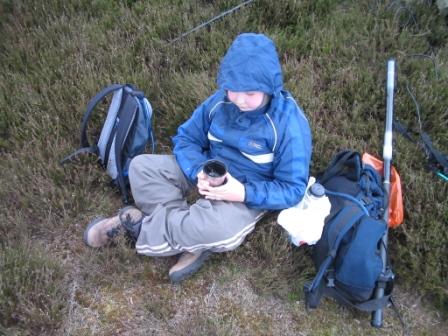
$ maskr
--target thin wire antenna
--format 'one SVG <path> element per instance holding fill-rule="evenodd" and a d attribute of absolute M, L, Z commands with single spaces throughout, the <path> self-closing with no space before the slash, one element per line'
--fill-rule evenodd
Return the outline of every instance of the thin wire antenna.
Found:
<path fill-rule="evenodd" d="M 223 17 L 255 1 L 256 0 L 248 0 L 226 11 L 221 13 L 217 16 L 193 28 L 184 33 L 172 40 L 167 43 L 167 45 L 173 44 L 174 43 L 182 39 L 188 35 L 206 26 Z"/>
<path fill-rule="evenodd" d="M 431 55 L 423 54 L 409 54 L 405 56 L 412 57 L 418 57 L 427 58 L 431 60 L 433 64 L 434 68 L 435 75 L 436 79 L 439 79 L 439 73 L 437 61 L 435 56 L 433 52 L 432 51 Z"/>
<path fill-rule="evenodd" d="M 419 128 L 419 132 L 421 133 L 423 132 L 421 119 L 420 108 L 418 103 L 414 95 L 411 91 L 409 85 L 409 83 L 406 83 L 406 88 L 414 103 L 416 108 L 416 113 L 418 118 Z"/>

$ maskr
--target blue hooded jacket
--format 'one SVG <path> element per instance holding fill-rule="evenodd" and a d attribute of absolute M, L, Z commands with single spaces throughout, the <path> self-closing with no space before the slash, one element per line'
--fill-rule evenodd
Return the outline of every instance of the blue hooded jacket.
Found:
<path fill-rule="evenodd" d="M 225 162 L 231 175 L 245 185 L 245 202 L 249 207 L 270 210 L 284 209 L 297 204 L 304 195 L 308 179 L 311 154 L 311 133 L 306 117 L 289 92 L 283 90 L 283 83 L 281 67 L 274 43 L 263 34 L 246 33 L 238 36 L 234 41 L 221 62 L 217 81 L 219 89 L 194 111 L 192 117 L 179 127 L 178 133 L 173 139 L 175 155 L 178 163 L 190 182 L 195 183 L 205 161 L 213 158 Z M 227 90 L 238 92 L 245 91 L 262 91 L 270 96 L 270 103 L 256 110 L 243 112 L 226 97 Z"/>

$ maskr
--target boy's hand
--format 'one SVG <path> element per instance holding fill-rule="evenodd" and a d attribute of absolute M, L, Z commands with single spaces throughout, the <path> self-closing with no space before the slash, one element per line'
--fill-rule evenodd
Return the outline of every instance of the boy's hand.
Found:
<path fill-rule="evenodd" d="M 243 184 L 234 178 L 228 173 L 226 175 L 226 183 L 220 186 L 214 187 L 210 186 L 206 178 L 205 174 L 201 171 L 198 175 L 198 181 L 197 186 L 200 194 L 205 196 L 206 199 L 217 200 L 229 201 L 236 202 L 243 202 L 245 198 L 245 189 Z"/>

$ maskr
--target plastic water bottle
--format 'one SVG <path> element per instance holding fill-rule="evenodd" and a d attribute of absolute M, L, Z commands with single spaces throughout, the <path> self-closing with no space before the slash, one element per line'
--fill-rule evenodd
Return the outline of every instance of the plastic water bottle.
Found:
<path fill-rule="evenodd" d="M 331 205 L 328 198 L 325 194 L 325 189 L 321 184 L 310 182 L 312 183 L 308 188 L 301 202 L 294 207 L 281 211 L 277 219 L 278 224 L 282 226 L 289 234 L 289 238 L 294 245 L 299 246 L 303 244 L 313 245 L 320 239 L 324 224 L 325 218 L 329 213 L 331 209 Z"/>
<path fill-rule="evenodd" d="M 310 204 L 314 203 L 320 199 L 325 196 L 325 189 L 321 184 L 316 182 L 310 186 L 305 194 L 301 203 L 302 203 L 302 209 L 306 209 L 309 208 Z"/>

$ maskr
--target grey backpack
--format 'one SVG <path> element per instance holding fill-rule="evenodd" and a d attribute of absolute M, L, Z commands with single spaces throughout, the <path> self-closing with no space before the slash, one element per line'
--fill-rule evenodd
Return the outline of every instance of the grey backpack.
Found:
<path fill-rule="evenodd" d="M 155 152 L 155 141 L 152 126 L 152 107 L 142 91 L 137 90 L 132 84 L 114 84 L 105 88 L 93 97 L 88 104 L 81 123 L 80 137 L 81 147 L 68 156 L 61 160 L 61 164 L 71 161 L 81 153 L 92 153 L 98 156 L 101 165 L 112 179 L 113 183 L 118 186 L 122 194 L 123 200 L 126 204 L 130 202 L 128 187 L 128 167 L 132 158 L 144 152 L 147 145 L 151 145 L 151 151 Z M 95 144 L 90 144 L 87 135 L 88 123 L 95 108 L 107 96 L 113 93 L 112 99 L 98 139 Z"/>

